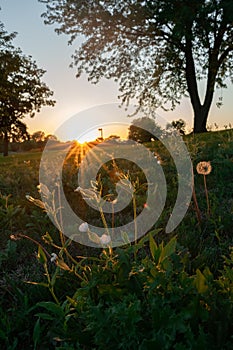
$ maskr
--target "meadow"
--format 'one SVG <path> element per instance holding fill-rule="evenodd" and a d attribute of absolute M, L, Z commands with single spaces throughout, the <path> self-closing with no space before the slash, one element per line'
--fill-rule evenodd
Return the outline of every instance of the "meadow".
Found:
<path fill-rule="evenodd" d="M 193 164 L 195 197 L 193 196 L 185 217 L 176 229 L 168 235 L 165 231 L 166 224 L 176 199 L 178 182 L 174 161 L 160 142 L 154 141 L 145 145 L 158 156 L 165 174 L 168 190 L 164 211 L 150 231 L 133 243 L 127 243 L 127 232 L 124 246 L 113 248 L 108 244 L 100 248 L 91 248 L 68 239 L 51 222 L 40 200 L 39 175 L 41 151 L 13 153 L 6 157 L 0 156 L 0 296 L 0 346 L 4 349 L 70 349 L 94 350 L 101 349 L 138 349 L 142 350 L 153 349 L 232 349 L 233 344 L 233 148 L 233 129 L 202 134 L 183 136 Z M 132 219 L 142 210 L 145 203 L 144 176 L 134 164 L 129 165 L 125 175 L 129 174 L 136 189 L 135 202 L 127 207 L 124 212 L 114 217 L 107 215 L 103 218 L 99 213 L 86 205 L 79 194 L 74 192 L 77 185 L 77 154 L 72 152 L 64 165 L 63 186 L 71 207 L 88 222 L 110 227 Z M 100 171 L 101 195 L 114 195 L 115 180 L 108 176 L 114 171 L 118 172 L 127 167 L 123 159 L 116 162 L 110 162 Z M 211 172 L 207 175 L 199 174 L 196 169 L 197 164 L 204 161 L 211 163 Z"/>

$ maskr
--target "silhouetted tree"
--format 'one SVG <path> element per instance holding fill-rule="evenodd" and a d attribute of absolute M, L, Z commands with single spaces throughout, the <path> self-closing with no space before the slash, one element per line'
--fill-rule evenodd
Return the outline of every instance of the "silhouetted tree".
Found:
<path fill-rule="evenodd" d="M 54 134 L 50 134 L 46 135 L 44 140 L 46 141 L 50 140 L 51 141 L 58 141 L 57 136 L 53 135 Z"/>
<path fill-rule="evenodd" d="M 41 131 L 38 131 L 34 132 L 31 136 L 32 140 L 34 140 L 36 142 L 41 142 L 45 141 L 45 132 Z"/>
<path fill-rule="evenodd" d="M 178 130 L 181 135 L 185 135 L 185 131 L 186 123 L 183 119 L 178 119 L 180 120 L 175 120 L 170 123 L 170 124 L 168 123 L 166 127 L 167 130 L 171 129 L 175 129 Z"/>
<path fill-rule="evenodd" d="M 129 132 L 128 137 L 131 140 L 142 143 L 145 142 L 149 142 L 153 139 L 157 139 L 158 136 L 161 135 L 162 131 L 160 127 L 155 123 L 154 119 L 147 117 L 144 117 L 133 120 L 133 121 L 129 128 Z"/>
<path fill-rule="evenodd" d="M 18 128 L 22 128 L 24 124 L 20 123 L 20 120 L 26 116 L 34 117 L 35 112 L 39 112 L 42 106 L 45 105 L 53 106 L 55 102 L 49 98 L 53 95 L 53 93 L 41 79 L 45 72 L 44 70 L 38 68 L 36 64 L 32 59 L 31 56 L 25 56 L 20 49 L 14 48 L 12 41 L 16 34 L 8 34 L 4 29 L 3 24 L 0 24 L 0 128 L 3 135 L 3 152 L 4 156 L 8 156 L 8 143 L 12 132 Z"/>
<path fill-rule="evenodd" d="M 75 52 L 73 65 L 77 67 L 77 77 L 86 72 L 90 81 L 96 84 L 102 78 L 113 79 L 119 83 L 120 97 L 123 103 L 127 103 L 136 97 L 140 106 L 150 108 L 162 107 L 174 109 L 183 96 L 189 95 L 194 115 L 194 133 L 205 132 L 208 116 L 216 87 L 222 88 L 226 87 L 225 81 L 227 77 L 233 78 L 233 0 L 191 0 L 122 1 L 114 0 L 110 1 L 44 0 L 38 0 L 47 5 L 47 11 L 44 15 L 46 24 L 58 23 L 57 33 L 64 33 L 70 35 L 70 42 L 81 35 L 84 39 L 83 43 Z M 201 100 L 198 88 L 198 81 L 203 79 L 207 82 L 203 102 Z"/>

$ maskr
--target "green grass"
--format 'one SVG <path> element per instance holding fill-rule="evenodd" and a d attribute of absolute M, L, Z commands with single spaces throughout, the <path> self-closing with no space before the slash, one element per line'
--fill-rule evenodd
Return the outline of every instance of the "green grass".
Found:
<path fill-rule="evenodd" d="M 0 156 L 0 236 L 0 347 L 6 349 L 134 349 L 215 349 L 231 349 L 233 324 L 233 257 L 231 249 L 233 245 L 233 129 L 197 135 L 188 135 L 184 137 L 194 168 L 195 188 L 202 221 L 198 223 L 193 199 L 186 215 L 180 225 L 169 235 L 165 233 L 165 228 L 176 199 L 177 189 L 177 177 L 174 162 L 159 141 L 145 145 L 160 156 L 168 187 L 168 194 L 165 207 L 151 234 L 146 236 L 138 243 L 111 250 L 92 249 L 73 242 L 66 247 L 59 241 L 64 239 L 50 221 L 45 212 L 26 200 L 26 194 L 40 199 L 37 189 L 41 152 L 14 153 L 6 157 Z M 77 207 L 77 196 L 72 193 L 78 182 L 72 166 L 64 166 L 63 184 L 71 206 Z M 212 171 L 206 178 L 210 205 L 210 216 L 208 216 L 203 176 L 196 173 L 196 164 L 201 161 L 211 161 Z M 105 194 L 114 189 L 114 183 L 107 177 L 113 166 L 125 166 L 123 160 L 112 166 L 109 162 L 108 169 L 101 170 Z M 100 224 L 99 214 L 84 206 L 85 217 L 94 224 Z M 55 252 L 61 256 L 57 267 L 44 253 L 44 248 L 50 253 Z M 132 217 L 132 205 L 123 214 L 115 219 L 119 223 Z M 132 163 L 133 179 L 139 178 L 142 184 L 146 179 Z M 144 203 L 144 191 L 138 191 L 137 210 L 141 210 Z M 11 235 L 25 235 L 37 242 L 22 238 L 16 241 L 10 240 Z M 106 216 L 107 223 L 111 226 L 111 216 Z M 38 256 L 38 243 L 42 246 Z M 69 162 L 77 159 L 71 157 Z M 85 259 L 78 258 L 81 254 Z M 61 245 L 60 251 L 56 246 Z"/>

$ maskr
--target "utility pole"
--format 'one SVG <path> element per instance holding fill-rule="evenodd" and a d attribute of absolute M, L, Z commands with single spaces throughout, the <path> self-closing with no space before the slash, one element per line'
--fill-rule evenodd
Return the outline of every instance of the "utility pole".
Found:
<path fill-rule="evenodd" d="M 99 139 L 103 140 L 103 130 L 104 129 L 100 128 L 97 130 L 100 131 L 100 135 L 101 135 Z"/>

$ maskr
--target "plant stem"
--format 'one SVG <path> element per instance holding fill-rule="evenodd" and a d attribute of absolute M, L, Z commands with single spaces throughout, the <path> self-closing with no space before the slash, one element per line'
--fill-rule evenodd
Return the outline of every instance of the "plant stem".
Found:
<path fill-rule="evenodd" d="M 52 285 L 51 284 L 51 280 L 48 270 L 47 263 L 44 264 L 45 274 L 47 278 L 49 287 L 48 287 L 50 292 L 54 299 L 57 304 L 60 305 L 60 303 L 54 292 L 54 289 Z"/>
<path fill-rule="evenodd" d="M 51 259 L 51 255 L 48 252 L 39 242 L 28 236 L 20 233 L 17 234 L 13 235 L 12 235 L 9 237 L 13 240 L 15 240 L 20 239 L 17 237 L 24 238 L 25 238 L 31 241 L 36 244 L 36 245 L 42 249 L 49 259 L 50 257 Z"/>
<path fill-rule="evenodd" d="M 201 224 L 201 214 L 198 204 L 196 196 L 195 188 L 194 177 L 194 173 L 192 177 L 192 183 L 193 181 L 192 185 L 193 191 L 192 189 L 192 194 L 195 207 L 195 210 L 197 218 L 199 225 Z"/>
<path fill-rule="evenodd" d="M 136 202 L 136 198 L 134 194 L 133 197 L 133 206 L 134 222 L 134 227 L 135 233 L 134 231 L 135 239 L 134 237 L 136 243 L 138 236 L 137 238 L 138 234 L 137 227 L 136 217 L 137 219 L 137 215 L 136 208 L 137 210 Z"/>
<path fill-rule="evenodd" d="M 108 235 L 110 235 L 109 232 L 108 226 L 106 221 L 102 207 L 100 205 L 99 209 L 102 221 L 106 230 Z"/>
<path fill-rule="evenodd" d="M 209 217 L 210 215 L 210 206 L 209 202 L 208 193 L 206 181 L 206 177 L 204 174 L 204 182 L 205 192 L 207 204 L 207 213 Z"/>
<path fill-rule="evenodd" d="M 115 223 L 114 210 L 114 204 L 112 204 L 112 236 L 114 236 L 114 227 Z"/>

